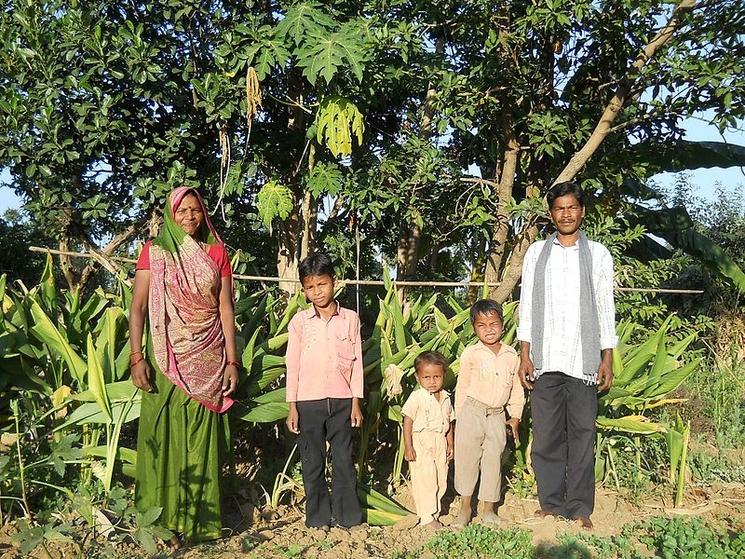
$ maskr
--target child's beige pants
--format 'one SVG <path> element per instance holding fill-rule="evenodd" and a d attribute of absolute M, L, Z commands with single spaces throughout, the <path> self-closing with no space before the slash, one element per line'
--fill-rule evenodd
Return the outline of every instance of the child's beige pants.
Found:
<path fill-rule="evenodd" d="M 480 473 L 481 479 L 478 498 L 483 501 L 495 503 L 501 499 L 501 456 L 506 444 L 506 422 L 504 408 L 491 408 L 468 396 L 458 412 L 455 429 L 455 489 L 460 496 L 472 496 Z"/>
<path fill-rule="evenodd" d="M 413 446 L 416 453 L 416 461 L 408 462 L 411 475 L 413 497 L 421 525 L 428 524 L 439 517 L 441 502 L 447 487 L 448 464 L 446 452 L 447 446 L 445 433 L 426 431 L 412 433 Z"/>

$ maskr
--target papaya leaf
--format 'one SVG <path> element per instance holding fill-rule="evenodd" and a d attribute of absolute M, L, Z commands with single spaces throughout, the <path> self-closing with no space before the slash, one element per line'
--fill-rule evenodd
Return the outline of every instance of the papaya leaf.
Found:
<path fill-rule="evenodd" d="M 275 181 L 269 181 L 262 187 L 257 196 L 256 202 L 259 215 L 265 227 L 271 231 L 272 221 L 278 218 L 282 220 L 286 219 L 292 211 L 294 206 L 294 197 L 292 192 L 287 186 L 279 184 Z"/>
<path fill-rule="evenodd" d="M 356 137 L 358 145 L 362 145 L 362 138 L 364 130 L 363 116 L 352 102 L 343 97 L 333 95 L 324 99 L 320 106 L 316 117 L 317 133 L 317 141 L 327 146 L 335 157 L 351 155 L 353 139 L 352 134 Z"/>
<path fill-rule="evenodd" d="M 357 30 L 352 26 L 344 26 L 336 32 L 315 37 L 313 42 L 296 50 L 295 54 L 298 58 L 298 66 L 304 69 L 302 73 L 313 86 L 317 81 L 320 76 L 329 84 L 340 68 L 348 68 L 361 83 L 363 75 L 363 57 L 364 49 Z"/>
<path fill-rule="evenodd" d="M 332 196 L 336 196 L 342 187 L 343 176 L 338 166 L 332 163 L 324 163 L 323 162 L 315 165 L 311 171 L 307 180 L 307 188 L 316 199 L 324 194 L 328 194 Z"/>

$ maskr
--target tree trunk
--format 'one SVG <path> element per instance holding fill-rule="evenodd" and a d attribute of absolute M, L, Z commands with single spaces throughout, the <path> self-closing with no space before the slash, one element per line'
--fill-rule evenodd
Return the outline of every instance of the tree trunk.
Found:
<path fill-rule="evenodd" d="M 299 259 L 300 261 L 306 257 L 314 251 L 316 242 L 316 234 L 318 210 L 318 202 L 312 195 L 309 190 L 304 193 L 301 212 L 303 227 Z M 308 156 L 308 169 L 310 173 L 315 165 L 315 145 L 311 143 Z"/>
<path fill-rule="evenodd" d="M 297 212 L 294 208 L 292 212 L 281 224 L 279 228 L 279 233 L 277 257 L 277 268 L 279 277 L 287 280 L 298 279 L 298 247 L 297 243 L 299 222 L 299 217 Z M 279 281 L 279 288 L 292 296 L 298 289 L 299 283 L 292 281 Z"/>
<path fill-rule="evenodd" d="M 397 279 L 407 279 L 415 275 L 421 236 L 421 228 L 416 222 L 412 222 L 402 231 L 399 238 L 397 254 Z"/>
<path fill-rule="evenodd" d="M 500 276 L 509 230 L 509 220 L 508 205 L 512 197 L 512 193 L 520 152 L 520 147 L 513 124 L 512 115 L 509 111 L 504 111 L 502 127 L 506 140 L 506 146 L 501 165 L 501 174 L 498 186 L 498 199 L 497 222 L 493 230 L 489 245 L 485 271 L 485 281 L 489 283 L 496 283 L 500 281 Z M 497 290 L 492 288 L 489 295 L 493 297 Z"/>
<path fill-rule="evenodd" d="M 63 220 L 61 226 L 61 233 L 59 243 L 59 250 L 62 252 L 71 252 L 71 246 L 72 211 L 70 207 L 65 207 L 62 212 L 63 214 Z M 79 285 L 73 269 L 71 256 L 62 254 L 60 257 L 61 270 L 71 292 Z"/>
<path fill-rule="evenodd" d="M 398 245 L 397 256 L 397 279 L 406 279 L 415 276 L 422 233 L 421 227 L 417 222 L 418 214 L 412 214 L 407 221 L 402 224 Z M 430 80 L 425 97 L 421 122 L 420 136 L 426 140 L 432 136 L 432 125 L 434 110 L 433 104 L 437 91 L 434 83 Z M 441 36 L 436 39 L 435 52 L 442 55 L 445 47 L 445 38 Z M 399 287 L 397 291 L 399 300 L 404 301 L 406 291 L 406 287 Z M 413 207 L 416 197 L 415 193 L 417 185 L 412 188 L 412 197 L 411 204 Z"/>
<path fill-rule="evenodd" d="M 527 249 L 536 239 L 538 232 L 537 226 L 532 225 L 519 237 L 510 255 L 506 269 L 500 284 L 491 294 L 491 298 L 500 303 L 504 303 L 509 298 L 519 282 L 522 272 L 522 266 Z"/>

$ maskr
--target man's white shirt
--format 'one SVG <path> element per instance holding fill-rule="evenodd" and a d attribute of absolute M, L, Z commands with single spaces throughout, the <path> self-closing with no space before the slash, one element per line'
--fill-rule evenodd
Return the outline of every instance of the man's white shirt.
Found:
<path fill-rule="evenodd" d="M 583 378 L 582 348 L 580 318 L 580 275 L 578 242 L 566 248 L 555 239 L 546 267 L 545 304 L 543 338 L 543 362 L 541 370 L 536 370 L 536 375 L 550 371 L 559 371 L 575 378 Z M 615 308 L 613 294 L 613 263 L 611 253 L 600 243 L 589 241 L 589 248 L 592 259 L 592 276 L 598 313 L 601 349 L 615 348 L 617 344 L 615 328 Z M 529 247 L 524 258 L 517 336 L 520 341 L 532 342 L 532 316 L 533 288 L 536 265 L 545 241 L 537 241 Z M 597 371 L 585 371 L 593 375 Z"/>

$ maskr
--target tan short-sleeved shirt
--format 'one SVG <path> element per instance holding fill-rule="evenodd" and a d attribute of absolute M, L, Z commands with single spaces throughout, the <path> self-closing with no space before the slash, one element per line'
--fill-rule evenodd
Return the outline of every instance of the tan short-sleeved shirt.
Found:
<path fill-rule="evenodd" d="M 440 401 L 427 390 L 420 388 L 413 391 L 403 406 L 402 413 L 413 420 L 413 432 L 428 431 L 432 432 L 447 433 L 454 416 L 449 393 L 444 390 L 440 391 Z"/>
<path fill-rule="evenodd" d="M 517 372 L 519 368 L 519 357 L 515 349 L 508 345 L 502 343 L 497 355 L 480 341 L 464 350 L 460 357 L 460 365 L 455 392 L 455 408 L 457 413 L 466 397 L 471 397 L 489 407 L 506 407 L 510 417 L 521 417 L 525 400 L 524 392 L 517 376 Z"/>

